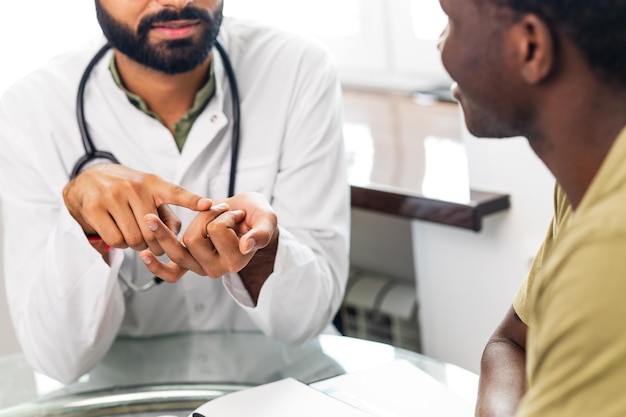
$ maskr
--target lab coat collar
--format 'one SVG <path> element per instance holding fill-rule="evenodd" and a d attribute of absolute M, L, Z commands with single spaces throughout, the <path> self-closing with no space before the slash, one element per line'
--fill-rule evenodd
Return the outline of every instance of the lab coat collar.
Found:
<path fill-rule="evenodd" d="M 139 118 L 144 122 L 132 124 L 136 131 L 135 140 L 145 142 L 137 146 L 150 149 L 155 152 L 150 152 L 151 157 L 158 159 L 159 172 L 157 174 L 169 181 L 179 183 L 192 166 L 195 160 L 203 155 L 203 151 L 215 140 L 230 140 L 232 132 L 227 130 L 222 132 L 229 123 L 229 119 L 225 114 L 231 114 L 231 99 L 225 95 L 230 95 L 230 88 L 221 56 L 214 47 L 213 56 L 215 64 L 216 90 L 214 96 L 194 123 L 182 151 L 178 150 L 171 134 L 158 120 L 150 118 L 130 103 L 126 95 L 115 83 L 108 68 L 113 51 L 108 52 L 95 67 L 92 75 L 103 90 L 111 92 L 104 95 L 113 113 L 119 112 Z M 124 154 L 116 149 L 116 141 L 96 142 L 96 147 L 100 150 L 105 150 L 113 153 L 125 165 Z M 89 105 L 88 100 L 85 106 L 87 112 L 96 108 Z M 100 88 L 89 82 L 86 88 Z M 133 164 L 133 168 L 142 170 L 147 168 Z M 228 49 L 225 37 L 221 35 L 225 48 Z M 92 117 L 100 117 L 93 113 Z M 90 91 L 86 91 L 87 98 Z"/>

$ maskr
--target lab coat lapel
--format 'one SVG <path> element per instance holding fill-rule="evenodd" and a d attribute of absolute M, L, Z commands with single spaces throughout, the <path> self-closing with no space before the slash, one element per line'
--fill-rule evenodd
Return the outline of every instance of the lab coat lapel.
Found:
<path fill-rule="evenodd" d="M 213 50 L 214 68 L 216 80 L 216 90 L 214 96 L 194 123 L 183 148 L 174 179 L 175 183 L 182 183 L 185 176 L 190 170 L 198 171 L 192 168 L 197 164 L 203 164 L 202 159 L 206 159 L 207 153 L 218 151 L 222 154 L 227 142 L 230 151 L 230 141 L 232 137 L 232 126 L 227 115 L 232 113 L 230 109 L 231 103 L 230 97 L 226 98 L 225 94 L 229 94 L 228 78 L 226 75 L 222 60 L 215 47 Z M 221 163 L 219 167 L 215 167 L 210 171 L 219 170 L 223 167 Z M 229 106 L 229 109 L 225 111 L 225 106 Z"/>
<path fill-rule="evenodd" d="M 141 171 L 153 173 L 168 181 L 184 185 L 185 177 L 202 175 L 206 179 L 217 174 L 230 166 L 230 145 L 232 127 L 226 114 L 231 114 L 228 80 L 219 53 L 214 49 L 216 88 L 215 94 L 193 125 L 181 154 L 176 146 L 175 141 L 170 132 L 157 120 L 151 118 L 132 105 L 124 93 L 114 82 L 108 69 L 110 54 L 104 57 L 94 70 L 93 75 L 99 82 L 87 84 L 87 93 L 86 118 L 95 144 L 98 149 L 112 152 L 122 164 Z M 208 152 L 224 155 L 212 166 L 203 166 Z M 95 88 L 99 91 L 88 91 Z M 225 105 L 229 109 L 224 111 Z"/>
<path fill-rule="evenodd" d="M 146 115 L 129 101 L 125 94 L 115 83 L 108 69 L 110 56 L 103 58 L 99 64 L 94 75 L 98 79 L 98 83 L 88 83 L 88 88 L 99 88 L 100 92 L 94 92 L 95 97 L 86 105 L 87 121 L 95 143 L 98 149 L 112 152 L 122 164 L 141 171 L 154 173 L 167 181 L 172 181 L 175 175 L 177 162 L 180 158 L 179 152 L 171 133 L 157 120 Z"/>

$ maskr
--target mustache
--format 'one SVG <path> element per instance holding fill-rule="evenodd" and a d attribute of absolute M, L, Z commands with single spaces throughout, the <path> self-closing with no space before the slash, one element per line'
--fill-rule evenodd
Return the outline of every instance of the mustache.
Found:
<path fill-rule="evenodd" d="M 145 37 L 153 25 L 157 23 L 162 23 L 179 20 L 199 20 L 210 27 L 216 25 L 215 18 L 210 13 L 205 10 L 198 9 L 194 7 L 186 7 L 180 10 L 164 9 L 152 15 L 146 16 L 140 22 L 137 31 L 138 37 Z"/>

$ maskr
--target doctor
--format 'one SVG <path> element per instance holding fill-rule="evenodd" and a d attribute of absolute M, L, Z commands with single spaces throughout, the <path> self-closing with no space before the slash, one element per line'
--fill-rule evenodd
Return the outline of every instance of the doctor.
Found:
<path fill-rule="evenodd" d="M 259 330 L 279 340 L 297 344 L 325 330 L 342 300 L 347 279 L 349 230 L 349 194 L 343 148 L 340 88 L 334 64 L 327 52 L 311 41 L 247 22 L 222 19 L 222 0 L 95 0 L 98 20 L 112 50 L 105 53 L 87 77 L 84 94 L 85 126 L 97 151 L 113 154 L 118 164 L 101 157 L 90 161 L 70 180 L 72 169 L 85 152 L 75 115 L 78 85 L 85 68 L 105 42 L 104 38 L 57 58 L 9 89 L 0 102 L 0 191 L 4 229 L 4 273 L 11 315 L 23 352 L 34 369 L 66 383 L 89 371 L 105 354 L 118 335 L 139 336 L 201 330 Z M 233 83 L 225 73 L 229 62 L 214 51 L 218 34 L 235 72 L 241 110 L 241 122 L 234 197 L 227 198 L 235 125 Z M 168 282 L 141 290 L 155 275 Z"/>

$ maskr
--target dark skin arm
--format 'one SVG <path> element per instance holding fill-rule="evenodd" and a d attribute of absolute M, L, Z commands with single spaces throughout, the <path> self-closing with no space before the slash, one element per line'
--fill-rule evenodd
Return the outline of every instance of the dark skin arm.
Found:
<path fill-rule="evenodd" d="M 527 326 L 519 319 L 512 306 L 486 345 L 481 361 L 481 369 L 476 410 L 476 417 L 513 417 L 520 401 L 526 390 L 526 348 Z"/>

